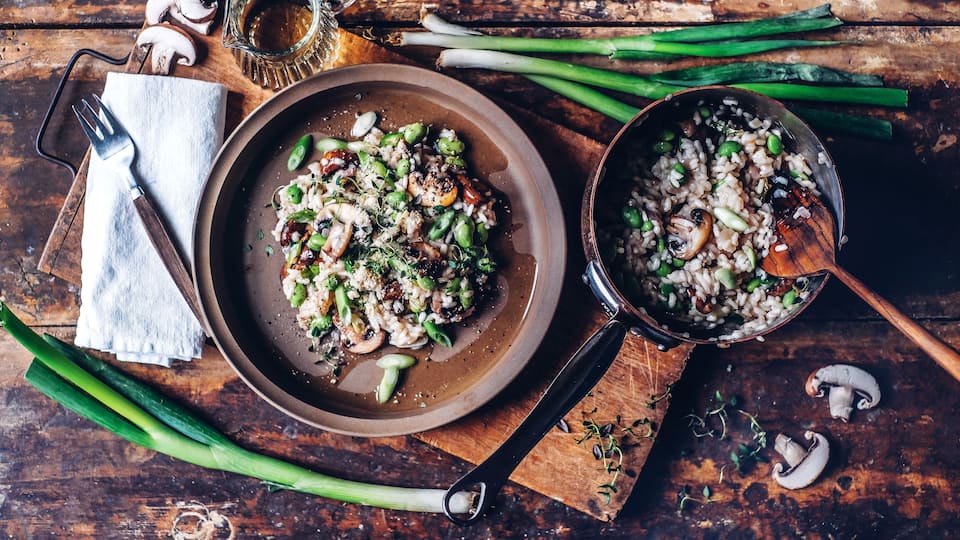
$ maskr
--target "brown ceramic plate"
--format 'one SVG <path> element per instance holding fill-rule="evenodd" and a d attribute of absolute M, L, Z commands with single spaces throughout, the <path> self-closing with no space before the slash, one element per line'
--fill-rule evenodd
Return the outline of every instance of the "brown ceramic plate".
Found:
<path fill-rule="evenodd" d="M 379 63 L 328 71 L 283 90 L 251 114 L 228 139 L 213 165 L 199 207 L 194 241 L 195 281 L 216 345 L 245 382 L 269 402 L 295 418 L 324 429 L 352 435 L 387 436 L 428 430 L 460 418 L 490 400 L 519 373 L 542 341 L 558 301 L 565 263 L 565 236 L 560 204 L 546 166 L 528 137 L 503 110 L 478 92 L 444 75 L 426 69 Z M 349 356 L 334 385 L 328 367 L 309 349 L 310 341 L 296 325 L 293 311 L 279 287 L 283 256 L 271 233 L 277 218 L 269 204 L 274 190 L 294 177 L 286 168 L 287 152 L 303 133 L 347 139 L 357 112 L 377 111 L 384 132 L 414 121 L 455 129 L 468 145 L 466 159 L 473 175 L 489 182 L 507 203 L 497 211 L 502 223 L 491 234 L 491 248 L 500 265 L 495 291 L 472 318 L 452 328 L 456 341 L 451 349 L 430 346 L 412 353 L 419 361 L 404 373 L 396 403 L 377 404 L 373 391 L 383 372 L 373 363 L 391 347 L 363 356 Z"/>

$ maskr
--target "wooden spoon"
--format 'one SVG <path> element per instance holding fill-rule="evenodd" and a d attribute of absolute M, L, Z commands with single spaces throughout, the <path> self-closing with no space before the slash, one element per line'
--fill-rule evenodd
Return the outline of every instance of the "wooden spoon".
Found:
<path fill-rule="evenodd" d="M 820 199 L 794 184 L 786 198 L 775 199 L 775 208 L 778 218 L 776 226 L 779 238 L 773 242 L 769 254 L 762 260 L 761 267 L 769 274 L 785 278 L 795 278 L 825 272 L 831 273 L 919 346 L 956 379 L 960 381 L 960 355 L 948 345 L 930 333 L 837 264 L 835 249 L 835 224 L 833 215 Z"/>

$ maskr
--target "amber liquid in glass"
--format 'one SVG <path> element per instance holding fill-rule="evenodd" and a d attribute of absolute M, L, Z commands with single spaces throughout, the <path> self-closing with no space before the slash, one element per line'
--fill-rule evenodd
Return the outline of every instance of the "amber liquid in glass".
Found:
<path fill-rule="evenodd" d="M 305 36 L 310 28 L 313 14 L 307 3 L 293 0 L 266 0 L 252 3 L 244 21 L 244 27 L 243 32 L 252 45 L 263 50 L 280 51 L 291 48 Z"/>

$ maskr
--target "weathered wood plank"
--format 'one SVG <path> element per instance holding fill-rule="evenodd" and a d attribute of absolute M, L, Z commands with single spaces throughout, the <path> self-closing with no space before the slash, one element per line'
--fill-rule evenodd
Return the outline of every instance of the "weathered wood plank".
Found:
<path fill-rule="evenodd" d="M 790 0 L 774 3 L 758 3 L 724 0 L 713 2 L 679 2 L 668 0 L 600 2 L 535 0 L 509 3 L 459 2 L 436 2 L 436 11 L 453 20 L 466 24 L 489 26 L 504 24 L 577 24 L 626 26 L 640 24 L 704 24 L 762 18 L 813 7 L 823 3 L 819 0 Z M 143 22 L 144 2 L 135 0 L 81 2 L 76 0 L 62 0 L 52 3 L 41 0 L 25 0 L 14 4 L 0 5 L 0 24 L 5 26 L 84 25 L 121 25 L 138 26 Z M 883 2 L 862 2 L 855 0 L 831 1 L 834 14 L 850 23 L 948 23 L 960 21 L 960 8 L 949 2 L 912 2 L 908 0 L 891 0 Z M 372 0 L 359 0 L 340 17 L 345 25 L 385 25 L 418 20 L 424 2 L 407 0 L 385 3 Z"/>
<path fill-rule="evenodd" d="M 960 429 L 950 415 L 960 407 L 959 384 L 936 371 L 930 362 L 905 351 L 900 335 L 882 323 L 846 323 L 829 326 L 796 324 L 782 330 L 763 343 L 748 343 L 726 349 L 698 348 L 684 379 L 672 389 L 673 402 L 639 485 L 620 518 L 602 529 L 613 536 L 714 534 L 728 536 L 796 537 L 803 533 L 839 536 L 904 535 L 916 530 L 960 533 L 955 480 L 960 474 L 957 441 Z M 512 534 L 584 536 L 599 533 L 592 519 L 510 485 L 491 519 L 470 530 L 453 527 L 439 517 L 374 510 L 292 493 L 269 493 L 254 481 L 192 467 L 135 448 L 44 399 L 19 379 L 29 359 L 5 334 L 0 334 L 0 355 L 6 360 L 0 375 L 0 407 L 6 420 L 0 434 L 0 454 L 16 448 L 18 459 L 4 472 L 5 501 L 0 530 L 21 538 L 25 531 L 88 531 L 93 536 L 162 535 L 171 528 L 182 504 L 194 499 L 225 515 L 238 531 L 292 537 L 317 531 L 356 530 L 361 536 L 387 534 L 402 523 L 406 532 L 424 537 L 451 535 L 478 538 Z M 172 395 L 189 396 L 191 406 L 244 445 L 347 477 L 406 485 L 442 486 L 466 471 L 468 465 L 408 438 L 358 439 L 320 432 L 282 416 L 246 389 L 222 363 L 207 359 L 170 370 L 141 366 L 122 366 Z M 724 397 L 739 396 L 737 407 L 754 415 L 771 438 L 781 431 L 797 436 L 806 428 L 827 434 L 835 453 L 824 477 L 808 489 L 786 493 L 773 482 L 767 462 L 736 473 L 728 456 L 738 443 L 751 441 L 744 418 L 731 418 L 727 439 L 693 437 L 686 414 L 703 414 L 718 390 Z M 810 371 L 835 360 L 855 363 L 876 374 L 884 394 L 879 408 L 856 412 L 848 425 L 829 419 L 826 403 L 803 394 L 802 382 Z M 710 487 L 712 504 L 689 503 L 679 516 L 676 492 L 685 485 L 701 500 L 703 487 Z M 960 340 L 958 325 L 948 322 L 935 328 L 946 339 Z M 570 452 L 585 451 L 570 434 Z M 774 462 L 778 458 L 769 447 L 760 454 Z M 144 491 L 141 480 L 149 477 L 152 490 Z"/>

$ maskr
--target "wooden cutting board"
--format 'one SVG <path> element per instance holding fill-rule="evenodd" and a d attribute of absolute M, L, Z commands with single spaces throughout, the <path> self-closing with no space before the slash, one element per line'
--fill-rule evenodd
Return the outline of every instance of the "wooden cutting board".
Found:
<path fill-rule="evenodd" d="M 669 390 L 682 372 L 692 347 L 686 344 L 664 354 L 642 338 L 629 336 L 616 362 L 592 393 L 565 417 L 567 431 L 557 427 L 527 456 L 510 479 L 601 520 L 613 520 L 627 500 L 669 405 Z M 476 464 L 490 454 L 518 425 L 568 358 L 607 319 L 579 278 L 584 266 L 579 236 L 580 199 L 584 185 L 600 160 L 604 145 L 551 122 L 504 104 L 532 139 L 550 168 L 565 211 L 570 253 L 561 301 L 546 340 L 523 373 L 504 392 L 481 410 L 451 425 L 414 436 L 420 440 Z M 230 51 L 221 47 L 217 35 L 197 38 L 207 51 L 196 67 L 175 66 L 173 76 L 221 82 L 228 87 L 227 133 L 274 92 L 257 87 L 242 74 Z M 87 163 L 85 157 L 42 254 L 38 269 L 80 285 L 80 244 Z M 346 31 L 340 30 L 338 54 L 329 64 L 330 68 L 374 62 L 413 63 L 409 59 Z M 590 425 L 600 426 L 602 434 L 614 437 L 623 454 L 621 472 L 615 470 L 621 462 L 595 458 L 594 445 L 610 443 L 609 436 L 601 441 Z M 134 49 L 125 71 L 140 72 L 145 53 Z"/>

